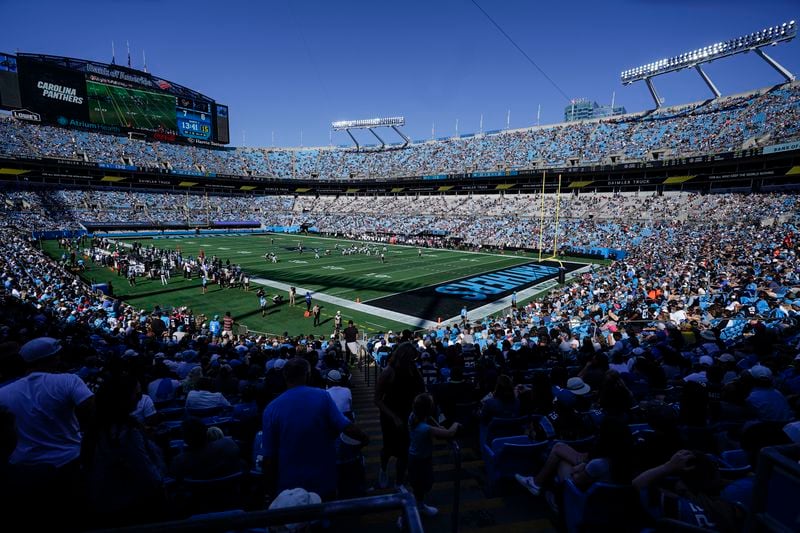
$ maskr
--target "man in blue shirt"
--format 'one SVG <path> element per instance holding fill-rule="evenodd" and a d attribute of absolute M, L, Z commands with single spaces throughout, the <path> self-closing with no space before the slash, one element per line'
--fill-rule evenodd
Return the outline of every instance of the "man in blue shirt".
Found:
<path fill-rule="evenodd" d="M 365 433 L 343 416 L 329 394 L 323 389 L 308 387 L 306 383 L 311 368 L 304 358 L 296 357 L 286 362 L 283 371 L 288 390 L 270 403 L 263 415 L 263 445 L 264 471 L 276 478 L 276 494 L 286 489 L 300 488 L 319 494 L 324 501 L 336 498 L 337 482 L 336 441 L 341 433 L 365 445 L 370 441 Z"/>
<path fill-rule="evenodd" d="M 747 405 L 761 422 L 789 422 L 793 417 L 791 409 L 785 397 L 773 387 L 772 380 L 772 371 L 768 368 L 760 365 L 756 365 L 749 369 L 749 373 L 752 377 L 754 381 L 754 386 L 750 394 L 745 401 Z"/>
<path fill-rule="evenodd" d="M 214 338 L 219 337 L 221 331 L 221 325 L 219 319 L 219 315 L 215 315 L 213 319 L 209 323 L 209 330 Z"/>

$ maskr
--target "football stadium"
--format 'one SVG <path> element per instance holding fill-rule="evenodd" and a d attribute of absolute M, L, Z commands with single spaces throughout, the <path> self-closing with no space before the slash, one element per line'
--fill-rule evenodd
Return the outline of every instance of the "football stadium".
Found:
<path fill-rule="evenodd" d="M 275 9 L 263 42 L 249 40 L 250 15 L 233 5 L 214 45 L 193 41 L 198 57 L 188 58 L 185 38 L 202 30 L 170 27 L 154 70 L 112 44 L 110 58 L 68 31 L 54 12 L 41 15 L 61 33 L 0 35 L 0 413 L 3 531 L 175 531 L 726 532 L 799 531 L 800 527 L 800 86 L 791 70 L 800 67 L 794 12 L 762 25 L 775 6 L 752 18 L 726 13 L 724 20 L 746 28 L 710 44 L 698 34 L 651 28 L 652 55 L 623 31 L 623 19 L 602 18 L 620 32 L 578 31 L 586 70 L 577 77 L 569 52 L 517 31 L 530 8 L 469 0 L 452 12 L 435 5 L 427 22 L 396 19 L 418 38 L 442 16 L 482 28 L 464 44 L 429 42 L 430 51 L 487 68 L 514 59 L 518 72 L 475 88 L 473 72 L 437 87 L 423 72 L 449 68 L 419 55 L 408 71 L 405 57 L 380 56 L 419 87 L 418 94 L 402 96 L 403 82 L 382 64 L 364 74 L 409 109 L 406 116 L 359 86 L 352 77 L 373 55 L 321 56 L 327 23 L 345 46 L 358 24 L 322 7 L 299 18 L 291 6 Z M 514 85 L 525 86 L 529 109 L 541 98 L 560 111 L 511 126 L 512 110 L 502 111 L 505 127 L 485 130 L 483 113 L 474 133 L 421 128 L 419 117 L 444 116 L 453 105 L 479 110 Z M 585 74 L 610 65 L 616 68 L 610 106 L 564 93 L 606 87 Z M 274 125 L 293 113 L 314 119 L 295 142 L 276 147 Z M 149 36 L 145 16 L 119 11 L 121 28 Z M 712 17 L 699 5 L 664 8 L 667 20 L 695 9 L 698 20 Z M 613 58 L 599 57 L 604 40 L 627 43 Z M 253 72 L 231 74 L 219 60 L 252 64 Z M 24 19 L 29 8 L 12 2 L 0 11 Z M 101 27 L 121 6 L 89 17 Z M 204 25 L 200 8 L 180 12 Z M 377 15 L 358 10 L 361 22 L 375 23 Z M 264 75 L 271 83 L 253 93 Z"/>

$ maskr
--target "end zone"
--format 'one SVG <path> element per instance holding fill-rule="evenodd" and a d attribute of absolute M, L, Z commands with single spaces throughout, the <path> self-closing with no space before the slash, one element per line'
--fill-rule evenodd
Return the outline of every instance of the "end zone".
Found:
<path fill-rule="evenodd" d="M 400 293 L 375 299 L 367 302 L 372 306 L 433 321 L 458 315 L 462 307 L 466 306 L 469 311 L 485 306 L 510 295 L 558 277 L 559 267 L 563 264 L 565 275 L 587 266 L 583 263 L 560 262 L 553 260 L 546 260 L 541 262 L 533 261 L 520 265 L 490 271 Z"/>

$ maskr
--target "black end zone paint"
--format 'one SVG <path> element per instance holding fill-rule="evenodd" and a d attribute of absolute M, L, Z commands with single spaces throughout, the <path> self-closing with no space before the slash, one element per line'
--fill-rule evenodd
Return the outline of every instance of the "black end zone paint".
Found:
<path fill-rule="evenodd" d="M 559 276 L 559 263 L 555 261 L 532 262 L 469 276 L 439 284 L 425 287 L 368 301 L 370 305 L 436 322 L 439 317 L 444 318 L 458 315 L 462 307 L 466 306 L 469 311 L 519 291 Z M 563 262 L 565 273 L 569 273 L 584 266 L 583 264 Z"/>

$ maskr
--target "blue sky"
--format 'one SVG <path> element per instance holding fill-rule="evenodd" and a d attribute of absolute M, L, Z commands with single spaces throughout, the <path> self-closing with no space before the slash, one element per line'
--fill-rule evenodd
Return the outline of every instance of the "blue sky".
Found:
<path fill-rule="evenodd" d="M 469 0 L 361 0 L 195 1 L 191 2 L 118 0 L 95 1 L 0 0 L 0 51 L 45 53 L 109 61 L 112 39 L 116 42 L 117 62 L 124 61 L 126 39 L 131 42 L 134 68 L 142 66 L 142 49 L 146 52 L 150 72 L 197 90 L 230 106 L 232 144 L 262 146 L 276 146 L 295 146 L 302 145 L 328 145 L 330 121 L 400 115 L 407 117 L 406 133 L 414 139 L 430 138 L 433 123 L 436 137 L 453 135 L 457 119 L 460 133 L 478 132 L 481 113 L 485 130 L 504 129 L 509 108 L 512 128 L 534 125 L 539 104 L 542 123 L 560 122 L 567 100 L 526 61 Z M 532 0 L 476 0 L 569 96 L 610 103 L 614 91 L 617 102 L 633 112 L 653 106 L 645 86 L 640 83 L 625 87 L 618 82 L 621 70 L 800 17 L 800 1 L 674 0 L 539 2 Z M 782 78 L 752 53 L 714 63 L 706 69 L 725 95 L 780 82 Z M 669 105 L 704 99 L 710 93 L 693 70 L 657 78 L 657 87 Z M 769 53 L 794 72 L 800 72 L 800 40 L 770 48 Z M 345 133 L 333 134 L 334 145 L 348 142 Z"/>

